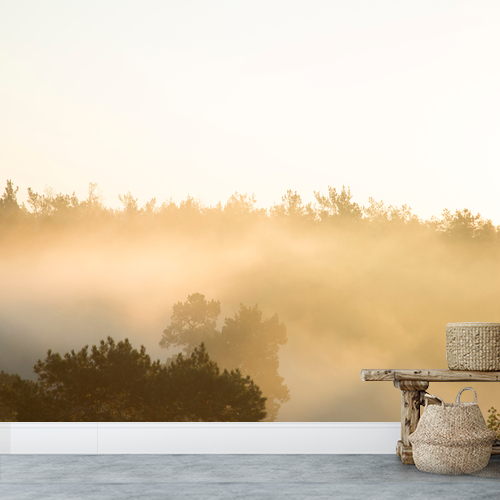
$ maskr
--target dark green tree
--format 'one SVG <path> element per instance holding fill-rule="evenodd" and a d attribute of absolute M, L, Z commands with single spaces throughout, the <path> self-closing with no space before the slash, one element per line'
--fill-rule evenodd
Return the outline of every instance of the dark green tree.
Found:
<path fill-rule="evenodd" d="M 4 422 L 15 421 L 15 410 L 13 406 L 5 404 L 0 404 L 0 421 Z M 17 375 L 11 375 L 6 373 L 2 370 L 0 373 L 0 388 L 4 385 L 9 388 L 12 388 L 15 383 L 19 383 L 22 379 Z"/>
<path fill-rule="evenodd" d="M 266 418 L 265 404 L 266 400 L 258 386 L 256 386 L 249 376 L 244 377 L 238 369 L 230 371 L 225 370 L 221 373 L 217 363 L 211 361 L 202 342 L 199 348 L 195 348 L 190 356 L 186 358 L 180 353 L 176 360 L 166 367 L 165 378 L 167 380 L 168 406 L 169 421 L 232 421 L 239 422 L 258 421 Z"/>
<path fill-rule="evenodd" d="M 49 350 L 44 361 L 39 360 L 33 368 L 39 379 L 35 382 L 17 378 L 11 385 L 4 384 L 0 390 L 0 402 L 10 408 L 17 421 L 258 421 L 266 417 L 265 401 L 260 390 L 249 377 L 243 377 L 239 371 L 221 372 L 215 362 L 211 361 L 203 345 L 194 349 L 189 359 L 179 355 L 170 366 L 162 366 L 159 360 L 152 362 L 143 345 L 139 351 L 133 348 L 127 339 L 116 344 L 110 336 L 107 341 L 101 341 L 99 346 L 85 347 L 78 352 L 72 351 L 62 356 Z"/>
<path fill-rule="evenodd" d="M 267 419 L 272 421 L 276 419 L 280 405 L 290 399 L 289 391 L 278 371 L 279 367 L 278 353 L 280 346 L 286 344 L 287 340 L 286 326 L 279 322 L 277 314 L 266 320 L 262 321 L 262 313 L 257 305 L 253 307 L 240 306 L 240 311 L 232 318 L 226 318 L 221 331 L 216 329 L 216 322 L 220 312 L 220 301 L 206 301 L 204 294 L 196 293 L 188 296 L 186 303 L 177 302 L 173 307 L 172 322 L 164 331 L 159 345 L 164 348 L 182 347 L 185 354 L 189 355 L 197 344 L 204 342 L 210 354 L 222 367 L 239 369 L 243 374 L 251 376 L 262 390 L 267 399 Z"/>

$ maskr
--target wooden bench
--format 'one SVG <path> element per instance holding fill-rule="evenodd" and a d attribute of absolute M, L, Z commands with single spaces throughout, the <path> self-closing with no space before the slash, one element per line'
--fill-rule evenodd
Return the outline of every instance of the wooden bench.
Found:
<path fill-rule="evenodd" d="M 411 445 L 408 438 L 411 433 L 415 431 L 420 417 L 420 406 L 424 404 L 424 396 L 430 382 L 500 382 L 500 372 L 453 371 L 444 369 L 418 369 L 414 370 L 408 369 L 362 369 L 361 374 L 362 381 L 392 381 L 395 387 L 401 390 L 401 438 L 396 445 L 396 452 L 403 464 L 414 464 Z M 500 443 L 498 439 L 493 448 L 492 454 L 500 455 Z"/>

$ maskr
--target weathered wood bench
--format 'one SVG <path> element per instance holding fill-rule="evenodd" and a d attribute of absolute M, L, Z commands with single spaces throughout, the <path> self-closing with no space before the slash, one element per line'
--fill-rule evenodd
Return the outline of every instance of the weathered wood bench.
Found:
<path fill-rule="evenodd" d="M 420 406 L 425 404 L 424 397 L 430 382 L 500 382 L 500 372 L 453 371 L 444 369 L 423 369 L 419 370 L 403 369 L 362 369 L 361 374 L 362 381 L 392 381 L 395 387 L 401 390 L 401 440 L 397 441 L 396 452 L 403 464 L 414 464 L 411 445 L 408 438 L 411 433 L 415 431 L 420 417 Z M 500 444 L 498 440 L 494 445 L 492 454 L 500 455 Z"/>

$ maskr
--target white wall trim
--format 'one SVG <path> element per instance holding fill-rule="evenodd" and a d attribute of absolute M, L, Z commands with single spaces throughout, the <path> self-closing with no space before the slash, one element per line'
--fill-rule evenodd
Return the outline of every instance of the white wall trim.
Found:
<path fill-rule="evenodd" d="M 396 441 L 400 438 L 401 423 L 396 422 L 280 423 L 121 423 L 0 423 L 0 454 L 389 454 L 395 453 Z"/>

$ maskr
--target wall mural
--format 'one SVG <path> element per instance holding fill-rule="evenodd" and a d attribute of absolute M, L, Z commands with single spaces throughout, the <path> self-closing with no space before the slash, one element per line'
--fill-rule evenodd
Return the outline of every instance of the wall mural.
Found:
<path fill-rule="evenodd" d="M 499 321 L 500 230 L 488 219 L 464 209 L 423 220 L 407 206 L 388 206 L 371 198 L 367 207 L 354 202 L 350 189 L 344 186 L 315 192 L 315 202 L 304 204 L 298 192 L 288 190 L 280 203 L 265 209 L 256 207 L 255 196 L 236 193 L 225 202 L 210 206 L 190 197 L 181 202 L 151 200 L 142 207 L 130 192 L 120 197 L 122 209 L 106 207 L 98 185 L 90 184 L 86 199 L 48 189 L 42 194 L 29 189 L 27 203 L 18 202 L 18 187 L 9 179 L 0 201 L 0 421 L 188 421 L 211 422 L 289 421 L 304 422 L 355 421 L 399 421 L 399 392 L 390 384 L 362 383 L 359 373 L 362 368 L 445 368 L 445 324 L 463 321 Z M 483 411 L 500 404 L 495 384 L 475 384 Z M 463 383 L 453 383 L 428 389 L 450 402 Z"/>

